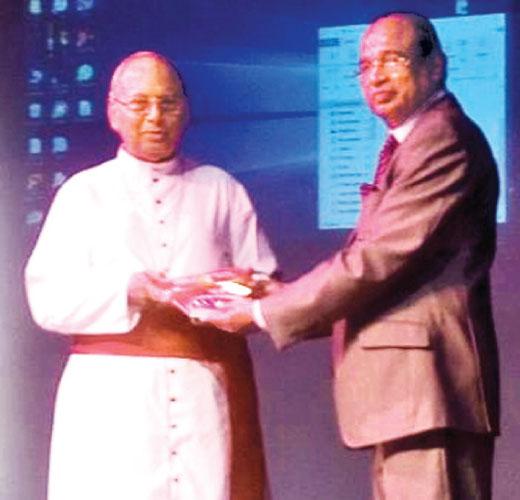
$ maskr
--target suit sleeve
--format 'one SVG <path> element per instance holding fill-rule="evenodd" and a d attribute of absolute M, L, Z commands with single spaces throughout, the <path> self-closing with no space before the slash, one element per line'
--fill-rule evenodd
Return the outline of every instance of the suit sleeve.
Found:
<path fill-rule="evenodd" d="M 375 306 L 402 288 L 406 280 L 419 274 L 429 272 L 439 253 L 451 252 L 454 239 L 445 237 L 452 231 L 458 230 L 457 223 L 475 182 L 469 167 L 468 153 L 454 128 L 447 127 L 445 122 L 429 123 L 427 134 L 414 134 L 397 150 L 393 168 L 394 180 L 386 191 L 374 194 L 382 198 L 368 219 L 361 217 L 356 230 L 356 236 L 350 244 L 280 291 L 262 300 L 261 307 L 270 333 L 277 348 L 283 348 L 306 337 L 315 329 L 340 318 L 374 314 Z"/>

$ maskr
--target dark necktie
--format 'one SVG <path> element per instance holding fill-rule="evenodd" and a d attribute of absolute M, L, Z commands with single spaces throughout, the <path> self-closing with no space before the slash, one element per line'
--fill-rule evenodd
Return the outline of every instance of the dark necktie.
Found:
<path fill-rule="evenodd" d="M 391 133 L 387 138 L 379 154 L 378 158 L 378 162 L 374 178 L 374 185 L 379 186 L 382 178 L 388 167 L 389 162 L 393 154 L 399 143 Z"/>

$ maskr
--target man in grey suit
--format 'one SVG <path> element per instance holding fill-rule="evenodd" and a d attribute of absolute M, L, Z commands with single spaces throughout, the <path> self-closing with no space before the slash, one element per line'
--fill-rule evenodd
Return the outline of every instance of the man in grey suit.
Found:
<path fill-rule="evenodd" d="M 494 438 L 498 432 L 498 362 L 490 295 L 489 272 L 495 253 L 496 209 L 498 186 L 496 165 L 483 133 L 464 113 L 454 97 L 445 88 L 446 59 L 431 22 L 419 15 L 393 12 L 379 18 L 363 33 L 359 70 L 361 86 L 370 109 L 386 123 L 395 143 L 392 152 L 385 153 L 384 168 L 378 172 L 373 185 L 363 185 L 361 213 L 356 227 L 343 248 L 296 281 L 281 286 L 279 290 L 248 307 L 245 303 L 231 308 L 220 324 L 233 331 L 254 320 L 269 333 L 278 349 L 285 348 L 333 324 L 334 390 L 339 425 L 344 442 L 351 447 L 374 446 L 373 490 L 375 499 L 490 499 Z"/>

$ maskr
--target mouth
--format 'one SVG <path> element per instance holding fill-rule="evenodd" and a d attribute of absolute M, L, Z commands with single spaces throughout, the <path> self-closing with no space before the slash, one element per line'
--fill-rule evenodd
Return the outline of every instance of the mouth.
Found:
<path fill-rule="evenodd" d="M 164 139 L 164 133 L 160 130 L 147 130 L 142 132 L 142 136 L 146 139 L 154 141 L 160 141 Z"/>
<path fill-rule="evenodd" d="M 395 92 L 389 91 L 379 91 L 372 94 L 372 101 L 376 104 L 385 104 L 389 102 L 394 98 L 395 94 Z"/>

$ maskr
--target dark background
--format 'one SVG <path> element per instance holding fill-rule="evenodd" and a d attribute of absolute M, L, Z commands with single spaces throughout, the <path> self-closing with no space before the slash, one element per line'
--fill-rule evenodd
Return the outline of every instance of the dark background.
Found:
<path fill-rule="evenodd" d="M 48 157 L 38 168 L 58 168 L 68 174 L 103 160 L 115 153 L 116 141 L 107 128 L 102 109 L 110 73 L 119 59 L 136 50 L 157 50 L 175 60 L 186 82 L 194 116 L 185 144 L 186 153 L 228 169 L 248 187 L 287 278 L 295 277 L 338 247 L 345 236 L 345 231 L 317 231 L 317 29 L 321 26 L 366 23 L 384 11 L 417 9 L 418 1 L 278 0 L 99 0 L 91 20 L 96 42 L 89 56 L 97 71 L 94 85 L 88 91 L 98 100 L 98 111 L 91 121 L 50 124 L 71 136 L 71 152 L 57 159 Z M 22 268 L 38 229 L 24 224 L 27 208 L 26 180 L 36 166 L 26 159 L 26 138 L 32 127 L 25 119 L 27 58 L 35 32 L 31 31 L 21 0 L 2 0 L 0 11 L 0 260 L 0 475 L 0 500 L 44 500 L 47 459 L 54 393 L 66 350 L 65 341 L 34 326 L 27 311 L 22 286 Z M 330 396 L 329 340 L 309 341 L 279 355 L 266 338 L 260 335 L 251 338 L 257 377 L 268 462 L 274 500 L 356 500 L 369 497 L 369 452 L 344 449 L 339 440 Z M 503 435 L 498 439 L 495 473 L 495 498 L 506 500 L 517 497 L 520 486 L 519 454 L 520 440 L 520 377 L 518 321 L 520 220 L 519 205 L 518 63 L 520 2 L 516 0 L 469 0 L 469 14 L 504 12 L 508 13 L 508 156 L 508 222 L 499 226 L 498 251 L 493 273 L 495 313 L 502 364 Z M 420 2 L 421 13 L 431 17 L 455 15 L 455 0 Z M 51 192 L 37 202 L 44 204 L 53 196 Z"/>

